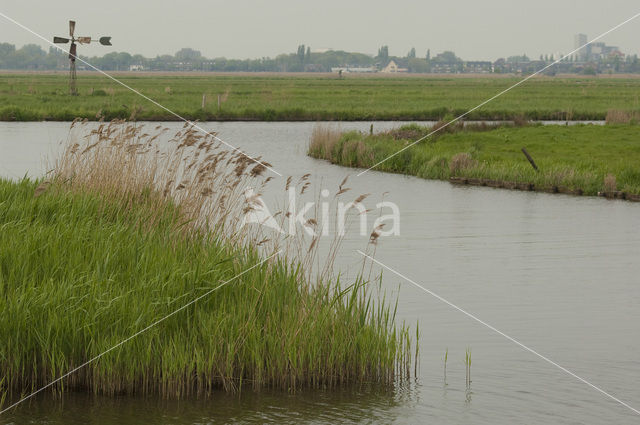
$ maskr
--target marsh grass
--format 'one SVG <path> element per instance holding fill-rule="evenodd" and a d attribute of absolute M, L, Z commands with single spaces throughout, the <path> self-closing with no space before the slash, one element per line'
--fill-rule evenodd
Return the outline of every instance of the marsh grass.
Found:
<path fill-rule="evenodd" d="M 638 124 L 640 121 L 640 111 L 632 111 L 624 110 L 610 109 L 607 113 L 605 120 L 607 124 Z"/>
<path fill-rule="evenodd" d="M 532 186 L 535 190 L 556 191 L 562 188 L 587 195 L 594 195 L 605 190 L 605 175 L 615 176 L 618 190 L 630 194 L 640 194 L 640 141 L 637 135 L 638 127 L 630 124 L 601 126 L 597 125 L 551 126 L 527 124 L 521 126 L 511 125 L 501 126 L 479 131 L 471 127 L 441 135 L 435 139 L 429 138 L 394 156 L 377 166 L 376 170 L 417 176 L 424 178 L 445 180 L 457 176 Z M 333 136 L 330 150 L 312 138 L 309 145 L 308 154 L 313 157 L 325 159 L 340 165 L 368 168 L 396 153 L 415 140 L 394 138 L 387 132 L 371 135 L 352 131 L 343 133 L 338 142 Z M 539 167 L 539 172 L 534 171 L 520 150 L 525 145 Z M 430 130 L 423 127 L 421 133 L 415 124 L 397 129 L 394 134 L 408 132 L 426 134 Z"/>
<path fill-rule="evenodd" d="M 78 121 L 73 125 L 85 138 L 72 137 L 47 181 L 0 181 L 0 307 L 5 320 L 0 321 L 0 399 L 13 400 L 40 387 L 254 265 L 278 247 L 255 244 L 263 236 L 237 226 L 238 217 L 248 205 L 243 193 L 248 186 L 260 188 L 268 183 L 263 166 L 238 153 L 225 150 L 211 138 L 186 125 L 166 146 L 155 143 L 163 127 L 148 135 L 141 126 L 122 122 L 102 123 L 87 133 Z M 293 391 L 302 388 L 330 388 L 340 385 L 390 385 L 409 376 L 412 344 L 407 327 L 395 324 L 395 310 L 388 304 L 378 281 L 311 280 L 302 263 L 296 258 L 281 255 L 249 272 L 53 386 L 52 392 L 76 390 L 107 394 L 154 394 L 174 398 L 212 395 L 216 390 L 237 391 L 244 387 L 256 389 L 267 387 Z"/>

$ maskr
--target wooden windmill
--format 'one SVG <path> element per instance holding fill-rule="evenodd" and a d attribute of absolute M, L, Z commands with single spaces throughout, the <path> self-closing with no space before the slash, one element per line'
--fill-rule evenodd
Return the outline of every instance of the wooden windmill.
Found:
<path fill-rule="evenodd" d="M 71 45 L 69 50 L 70 70 L 70 81 L 69 86 L 71 95 L 77 95 L 76 78 L 76 66 L 75 62 L 77 57 L 77 43 L 82 44 L 89 44 L 93 41 L 98 42 L 102 45 L 109 46 L 111 45 L 111 37 L 108 36 L 100 37 L 99 40 L 94 40 L 90 37 L 85 36 L 76 38 L 74 35 L 75 25 L 75 21 L 71 20 L 69 22 L 69 32 L 70 38 L 58 37 L 54 37 L 53 43 L 64 44 L 71 42 Z"/>

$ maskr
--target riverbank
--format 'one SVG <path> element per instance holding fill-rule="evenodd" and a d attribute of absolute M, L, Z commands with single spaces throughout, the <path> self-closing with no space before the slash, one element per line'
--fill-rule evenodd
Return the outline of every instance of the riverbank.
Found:
<path fill-rule="evenodd" d="M 300 264 L 281 255 L 262 263 L 273 251 L 264 252 L 246 243 L 253 236 L 229 228 L 246 205 L 235 195 L 241 195 L 246 183 L 255 184 L 264 170 L 240 155 L 227 152 L 211 141 L 187 129 L 175 137 L 171 155 L 148 152 L 155 136 L 139 134 L 141 129 L 119 123 L 96 129 L 86 141 L 69 144 L 56 166 L 51 182 L 0 180 L 0 307 L 7 319 L 0 322 L 0 397 L 7 405 L 139 332 L 145 331 L 92 362 L 51 388 L 54 392 L 73 390 L 107 394 L 155 394 L 170 398 L 204 395 L 220 390 L 232 392 L 246 386 L 256 389 L 267 387 L 291 391 L 306 387 L 323 388 L 362 383 L 389 385 L 407 375 L 410 344 L 406 327 L 395 326 L 393 309 L 372 295 L 374 284 L 359 279 L 346 285 L 334 280 L 310 281 Z M 171 316 L 166 316 L 211 290 L 210 294 Z M 187 170 L 171 170 L 185 159 L 191 164 Z"/>
<path fill-rule="evenodd" d="M 640 193 L 640 143 L 637 125 L 627 124 L 556 126 L 533 125 L 522 121 L 519 126 L 509 125 L 455 125 L 405 150 L 375 167 L 375 170 L 411 175 L 429 179 L 449 180 L 454 183 L 583 195 L 604 195 L 608 197 L 635 200 Z M 352 132 L 341 133 L 328 127 L 317 127 L 312 136 L 308 150 L 310 156 L 348 167 L 369 168 L 429 133 L 433 128 L 410 125 L 398 129 L 375 134 Z M 525 147 L 539 169 L 534 169 L 522 152 Z"/>
<path fill-rule="evenodd" d="M 127 73 L 116 76 L 123 82 L 187 119 L 206 121 L 344 121 L 394 120 L 436 121 L 449 114 L 460 115 L 519 81 L 521 77 L 435 77 L 430 75 L 385 77 L 376 75 L 364 77 L 328 75 L 310 76 L 262 74 L 246 75 L 204 75 L 200 74 L 160 75 Z M 79 96 L 68 96 L 68 77 L 66 73 L 22 74 L 0 74 L 0 121 L 71 121 L 78 117 L 96 120 L 101 117 L 108 121 L 115 118 L 160 121 L 180 120 L 176 116 L 144 99 L 114 81 L 95 73 L 83 73 L 77 78 Z M 640 79 L 636 78 L 564 77 L 537 77 L 470 114 L 467 118 L 475 120 L 504 120 L 524 117 L 533 120 L 604 120 L 609 110 L 636 110 Z"/>

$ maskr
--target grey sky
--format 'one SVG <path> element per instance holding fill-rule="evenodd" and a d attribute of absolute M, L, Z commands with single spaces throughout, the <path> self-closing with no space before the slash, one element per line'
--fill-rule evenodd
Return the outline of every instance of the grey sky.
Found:
<path fill-rule="evenodd" d="M 47 37 L 66 36 L 68 18 L 77 20 L 76 35 L 112 35 L 114 47 L 81 46 L 80 54 L 101 55 L 110 51 L 125 51 L 151 56 L 168 53 L 172 54 L 182 47 L 193 47 L 208 57 L 250 58 L 295 51 L 298 44 L 306 44 L 313 49 L 330 48 L 376 54 L 379 45 L 388 44 L 390 54 L 404 56 L 412 46 L 420 57 L 430 48 L 432 54 L 451 49 L 459 56 L 469 60 L 483 60 L 524 53 L 536 58 L 541 54 L 566 53 L 573 49 L 573 35 L 582 31 L 592 38 L 640 11 L 639 0 L 540 0 L 523 2 L 514 0 L 471 0 L 445 1 L 372 0 L 307 2 L 296 0 L 251 1 L 247 0 L 223 1 L 214 0 L 176 1 L 159 0 L 146 2 L 128 0 L 79 1 L 1 0 L 0 11 Z M 602 39 L 608 44 L 619 46 L 624 53 L 640 54 L 640 18 Z M 29 43 L 45 44 L 29 33 L 0 17 L 0 42 L 9 42 L 18 46 Z"/>

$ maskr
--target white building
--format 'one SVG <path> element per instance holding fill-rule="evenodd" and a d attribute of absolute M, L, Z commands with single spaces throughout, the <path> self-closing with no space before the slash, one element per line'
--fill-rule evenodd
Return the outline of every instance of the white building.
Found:
<path fill-rule="evenodd" d="M 576 34 L 574 37 L 574 49 L 577 49 L 587 44 L 588 42 L 588 38 L 586 34 Z M 586 60 L 587 54 L 587 47 L 585 47 L 573 54 L 578 59 L 576 60 L 582 61 Z"/>
<path fill-rule="evenodd" d="M 408 69 L 404 68 L 399 68 L 395 61 L 392 60 L 379 72 L 384 73 L 395 73 L 408 72 Z"/>

